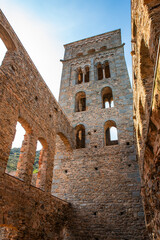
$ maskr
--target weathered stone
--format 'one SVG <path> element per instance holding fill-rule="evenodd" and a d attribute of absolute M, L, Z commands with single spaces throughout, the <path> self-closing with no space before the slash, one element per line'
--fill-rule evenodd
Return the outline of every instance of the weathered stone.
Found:
<path fill-rule="evenodd" d="M 158 193 L 159 191 L 159 184 L 160 180 L 158 167 L 159 163 L 159 153 L 160 139 L 159 135 L 160 123 L 159 119 L 160 115 L 160 55 L 158 47 L 160 32 L 160 0 L 143 0 L 132 0 L 132 48 L 135 52 L 135 56 L 132 56 L 133 64 L 133 90 L 134 116 L 134 122 L 139 168 L 140 166 L 141 181 L 143 186 L 142 191 L 146 225 L 151 239 L 160 239 L 160 225 L 158 213 L 160 212 L 160 207 L 159 203 L 160 197 Z"/>

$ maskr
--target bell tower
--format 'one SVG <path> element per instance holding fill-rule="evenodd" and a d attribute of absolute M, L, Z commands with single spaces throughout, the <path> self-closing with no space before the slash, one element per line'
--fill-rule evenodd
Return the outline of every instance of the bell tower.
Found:
<path fill-rule="evenodd" d="M 121 34 L 120 29 L 99 35 L 64 45 L 65 50 L 61 83 L 59 101 L 61 106 L 75 129 L 75 134 L 76 148 L 69 157 L 62 150 L 58 151 L 55 161 L 54 174 L 52 192 L 55 195 L 71 203 L 73 209 L 71 220 L 67 229 L 67 239 L 124 239 L 143 239 L 145 230 L 143 210 L 141 201 L 140 190 L 140 180 L 133 139 L 132 91 L 126 66 L 124 55 L 124 45 L 121 41 Z"/>

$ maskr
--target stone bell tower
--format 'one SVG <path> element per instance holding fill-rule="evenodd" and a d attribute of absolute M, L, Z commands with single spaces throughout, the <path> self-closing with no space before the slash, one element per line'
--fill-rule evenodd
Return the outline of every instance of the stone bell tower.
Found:
<path fill-rule="evenodd" d="M 71 152 L 67 151 L 57 142 L 58 147 L 53 176 L 52 194 L 71 203 L 72 211 L 69 224 L 66 228 L 66 239 L 111 239 L 126 239 L 131 240 L 145 239 L 145 232 L 144 217 L 140 193 L 140 180 L 133 139 L 132 93 L 125 61 L 124 56 L 124 45 L 121 41 L 121 33 L 119 29 L 111 32 L 106 33 L 71 43 L 64 45 L 65 53 L 63 62 L 63 67 L 59 102 L 75 129 L 75 134 L 76 148 Z"/>

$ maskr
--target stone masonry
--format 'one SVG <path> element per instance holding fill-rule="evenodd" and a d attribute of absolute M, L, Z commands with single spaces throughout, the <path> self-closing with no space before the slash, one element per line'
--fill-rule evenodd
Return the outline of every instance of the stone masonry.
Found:
<path fill-rule="evenodd" d="M 53 171 L 55 148 L 55 143 L 56 135 L 59 136 L 67 147 L 74 148 L 74 133 L 73 128 L 57 102 L 40 75 L 2 12 L 0 10 L 0 36 L 8 50 L 0 67 L 0 239 L 32 239 L 36 240 L 43 239 L 63 239 L 63 233 L 67 220 L 68 213 L 70 208 L 68 203 L 57 198 L 51 195 L 51 188 Z M 12 177 L 5 173 L 6 168 L 11 146 L 15 134 L 17 121 L 19 121 L 26 131 L 23 143 L 17 170 L 16 177 Z M 36 149 L 36 144 L 38 139 L 41 141 L 45 157 L 42 159 L 41 169 L 39 169 L 39 176 L 36 187 L 31 186 L 32 172 Z"/>
<path fill-rule="evenodd" d="M 124 45 L 121 41 L 121 31 L 117 30 L 64 45 L 65 50 L 61 83 L 59 104 L 55 99 L 37 70 L 29 56 L 2 12 L 0 10 L 0 37 L 7 48 L 7 52 L 0 67 L 0 239 L 5 240 L 91 240 L 135 240 L 160 239 L 160 208 L 159 177 L 160 169 L 159 164 L 160 128 L 159 119 L 160 113 L 159 84 L 160 69 L 159 30 L 160 16 L 159 12 L 160 0 L 132 0 L 132 43 L 133 69 L 133 94 L 130 84 L 124 57 Z M 6 173 L 6 166 L 15 134 L 17 121 L 26 130 L 17 167 L 16 175 L 12 176 Z M 33 167 L 38 139 L 42 145 L 39 161 L 40 163 L 35 186 L 32 185 Z"/>
<path fill-rule="evenodd" d="M 132 94 L 124 56 L 124 45 L 121 41 L 121 34 L 120 30 L 114 31 L 64 45 L 65 50 L 62 76 L 59 101 L 66 114 L 74 127 L 76 138 L 78 129 L 83 126 L 85 133 L 81 135 L 85 140 L 85 145 L 79 146 L 71 152 L 67 150 L 61 140 L 57 137 L 56 154 L 54 168 L 52 188 L 52 194 L 72 204 L 72 214 L 66 230 L 66 239 L 80 240 L 81 239 L 107 239 L 112 240 L 129 239 L 147 239 L 145 232 L 144 217 L 140 193 L 140 179 L 134 144 L 133 133 Z M 106 145 L 106 126 L 116 126 L 118 131 L 118 141 L 110 141 L 110 145 Z M 106 90 L 105 97 L 110 96 L 114 103 L 114 107 L 104 108 L 103 97 Z M 79 100 L 77 96 L 81 96 Z"/>
<path fill-rule="evenodd" d="M 146 226 L 151 239 L 160 239 L 160 134 L 160 79 L 160 58 L 158 44 L 159 46 L 160 26 L 160 0 L 132 0 L 132 48 L 133 70 L 133 92 L 134 114 L 134 122 L 138 160 L 140 169 L 142 190 L 141 191 L 144 207 Z"/>

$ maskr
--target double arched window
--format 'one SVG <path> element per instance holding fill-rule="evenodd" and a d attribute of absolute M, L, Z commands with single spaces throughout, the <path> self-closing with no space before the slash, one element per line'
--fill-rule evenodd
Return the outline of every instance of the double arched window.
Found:
<path fill-rule="evenodd" d="M 110 87 L 106 87 L 102 89 L 102 95 L 101 93 L 102 97 L 102 108 L 109 108 L 114 107 L 113 97 L 112 90 Z"/>
<path fill-rule="evenodd" d="M 76 133 L 76 147 L 77 149 L 81 148 L 85 148 L 85 129 L 84 125 L 80 124 L 81 125 L 77 125 L 75 129 Z"/>
<path fill-rule="evenodd" d="M 89 80 L 90 76 L 90 71 L 89 66 L 86 66 L 84 69 L 80 68 L 77 69 L 77 78 L 76 76 L 77 80 L 76 78 L 76 84 L 80 84 L 84 82 L 89 82 L 90 78 Z"/>
<path fill-rule="evenodd" d="M 102 64 L 100 63 L 97 64 L 97 74 L 98 80 L 101 80 L 105 78 L 110 78 L 111 77 L 110 72 L 109 62 L 107 61 Z"/>
<path fill-rule="evenodd" d="M 104 126 L 105 136 L 105 145 L 107 146 L 111 145 L 115 145 L 118 144 L 118 134 L 116 125 L 117 124 L 113 121 L 110 120 L 106 122 Z"/>
<path fill-rule="evenodd" d="M 86 109 L 86 96 L 85 92 L 78 92 L 75 97 L 75 112 L 79 112 L 87 110 Z"/>

